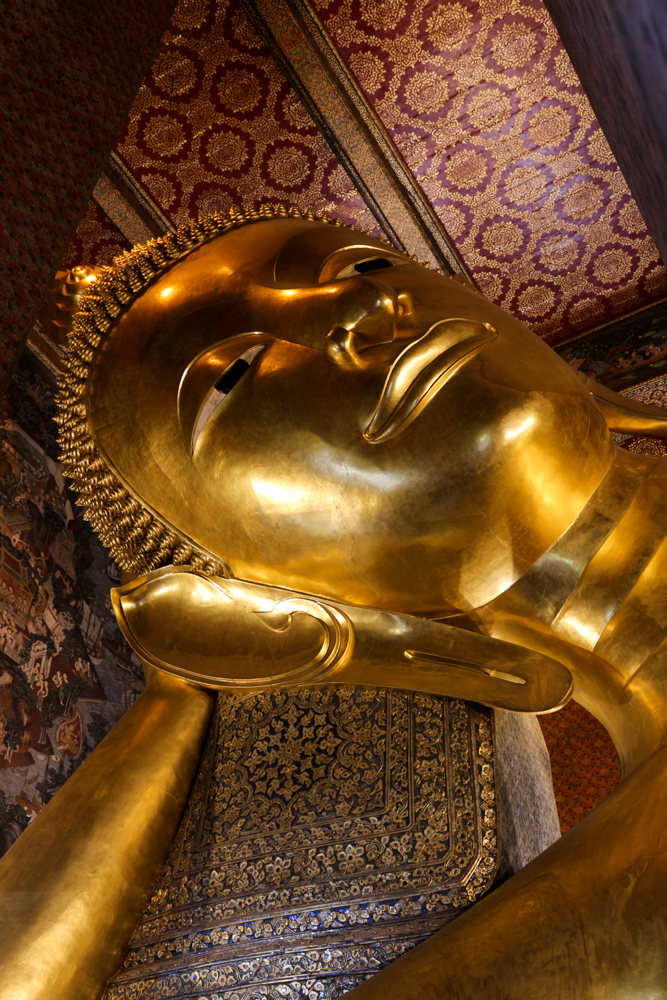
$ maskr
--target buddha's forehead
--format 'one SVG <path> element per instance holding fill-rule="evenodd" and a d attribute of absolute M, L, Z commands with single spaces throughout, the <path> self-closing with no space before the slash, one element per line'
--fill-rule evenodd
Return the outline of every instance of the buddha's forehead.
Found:
<path fill-rule="evenodd" d="M 273 278 L 277 287 L 301 287 L 330 280 L 351 261 L 367 254 L 380 254 L 405 257 L 379 239 L 344 228 L 331 225 L 311 224 L 308 228 L 293 232 L 282 244 L 277 251 L 273 268 Z"/>
<path fill-rule="evenodd" d="M 337 271 L 346 266 L 346 259 L 378 253 L 404 257 L 381 240 L 335 224 L 292 219 L 273 219 L 241 227 L 212 241 L 213 256 L 229 275 L 235 278 L 234 284 L 257 284 L 266 287 L 304 287 L 332 279 Z"/>

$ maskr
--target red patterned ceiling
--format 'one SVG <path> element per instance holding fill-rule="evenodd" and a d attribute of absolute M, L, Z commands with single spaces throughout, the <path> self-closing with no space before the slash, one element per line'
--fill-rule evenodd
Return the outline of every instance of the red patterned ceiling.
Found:
<path fill-rule="evenodd" d="M 212 0 L 183 0 L 178 7 L 119 139 L 116 152 L 167 217 L 176 224 L 241 203 L 283 201 L 334 214 L 362 228 L 377 231 L 375 221 L 273 59 L 235 3 Z"/>
<path fill-rule="evenodd" d="M 61 267 L 68 269 L 80 264 L 97 265 L 109 265 L 117 255 L 131 249 L 132 245 L 109 218 L 95 200 L 91 199 L 80 221 Z"/>
<path fill-rule="evenodd" d="M 315 8 L 342 56 L 440 217 L 483 292 L 554 342 L 667 296 L 667 275 L 541 0 L 314 0 Z"/>
<path fill-rule="evenodd" d="M 667 297 L 667 275 L 541 0 L 314 0 L 314 7 L 354 79 L 387 130 L 484 293 L 554 344 Z M 181 0 L 115 148 L 129 171 L 173 224 L 239 203 L 283 200 L 337 215 L 375 233 L 378 226 L 271 55 L 253 31 L 237 0 Z"/>

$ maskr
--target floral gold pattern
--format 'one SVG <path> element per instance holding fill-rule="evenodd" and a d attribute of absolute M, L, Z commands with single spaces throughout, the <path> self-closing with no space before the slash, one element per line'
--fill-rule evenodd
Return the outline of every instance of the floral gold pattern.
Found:
<path fill-rule="evenodd" d="M 115 153 L 174 226 L 229 208 L 240 200 L 248 204 L 289 197 L 294 204 L 318 212 L 326 212 L 380 235 L 376 222 L 336 160 L 266 48 L 251 27 L 242 11 L 230 0 L 181 0 L 123 129 Z"/>
<path fill-rule="evenodd" d="M 667 275 L 544 6 L 541 0 L 437 0 L 413 0 L 313 0 L 313 5 L 339 53 L 421 187 L 483 292 L 554 343 L 667 296 Z"/>
<path fill-rule="evenodd" d="M 95 200 L 91 198 L 78 225 L 61 267 L 68 270 L 78 265 L 110 265 L 117 256 L 132 249 L 132 245 L 119 229 L 109 218 Z"/>
<path fill-rule="evenodd" d="M 429 696 L 339 688 L 218 697 L 217 714 L 186 815 L 153 896 L 126 955 L 124 967 L 109 984 L 105 1000 L 168 997 L 267 997 L 338 996 L 461 912 L 491 887 L 497 866 L 494 763 L 490 712 L 461 702 Z"/>

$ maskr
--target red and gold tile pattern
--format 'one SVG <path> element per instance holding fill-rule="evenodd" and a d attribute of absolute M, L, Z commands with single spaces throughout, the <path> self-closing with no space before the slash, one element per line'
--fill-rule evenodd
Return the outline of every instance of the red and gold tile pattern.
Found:
<path fill-rule="evenodd" d="M 231 0 L 181 0 L 120 136 L 115 152 L 174 225 L 242 203 L 286 202 L 333 214 L 364 229 L 378 232 L 377 224 L 264 45 L 253 31 L 241 9 Z"/>
<path fill-rule="evenodd" d="M 656 406 L 667 407 L 667 376 L 663 376 L 623 392 L 623 395 L 643 403 Z M 667 441 L 658 439 L 652 439 L 640 437 L 630 437 L 623 442 L 622 446 L 628 450 L 645 454 L 661 456 L 667 456 Z"/>
<path fill-rule="evenodd" d="M 606 797 L 622 779 L 619 759 L 610 737 L 602 725 L 578 703 L 571 700 L 563 710 L 539 718 L 545 740 L 550 753 L 554 790 L 562 833 L 566 832 Z"/>
<path fill-rule="evenodd" d="M 66 255 L 61 265 L 61 269 L 69 269 L 81 264 L 92 265 L 109 265 L 120 253 L 132 249 L 132 244 L 109 218 L 95 200 L 91 198 L 80 221 Z"/>
<path fill-rule="evenodd" d="M 541 0 L 362 0 L 314 0 L 315 9 L 346 63 L 440 217 L 484 293 L 554 343 L 667 296 L 667 275 L 550 19 Z"/>

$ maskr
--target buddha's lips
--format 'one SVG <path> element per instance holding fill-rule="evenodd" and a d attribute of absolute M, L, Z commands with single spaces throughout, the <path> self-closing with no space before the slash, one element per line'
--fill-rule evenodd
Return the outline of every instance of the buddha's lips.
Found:
<path fill-rule="evenodd" d="M 415 417 L 453 375 L 461 365 L 497 338 L 497 331 L 488 324 L 461 319 L 449 319 L 438 322 L 418 340 L 406 347 L 393 364 L 386 379 L 379 402 L 363 434 L 369 442 L 375 443 L 386 440 Z"/>

